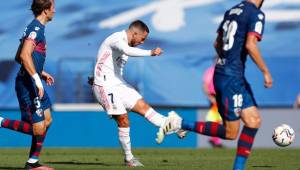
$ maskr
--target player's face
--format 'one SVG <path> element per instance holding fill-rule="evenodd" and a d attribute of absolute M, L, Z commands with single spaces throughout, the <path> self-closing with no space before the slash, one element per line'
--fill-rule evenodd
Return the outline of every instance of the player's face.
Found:
<path fill-rule="evenodd" d="M 140 31 L 138 32 L 134 32 L 131 44 L 133 47 L 137 46 L 141 44 L 143 44 L 146 39 L 148 35 L 149 34 L 145 31 Z"/>
<path fill-rule="evenodd" d="M 45 10 L 45 11 L 48 21 L 51 21 L 53 18 L 56 11 L 55 10 L 55 5 L 54 0 L 51 0 L 51 7 L 50 8 Z"/>

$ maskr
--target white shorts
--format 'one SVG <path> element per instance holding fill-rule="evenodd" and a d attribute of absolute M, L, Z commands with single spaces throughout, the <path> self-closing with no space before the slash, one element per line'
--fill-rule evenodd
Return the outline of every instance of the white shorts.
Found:
<path fill-rule="evenodd" d="M 126 83 L 122 83 L 124 84 L 121 84 L 109 87 L 105 86 L 93 85 L 93 91 L 94 95 L 99 103 L 104 109 L 106 111 L 108 115 L 121 115 L 126 113 L 132 109 L 135 105 L 139 99 L 142 99 L 142 97 L 133 87 Z"/>

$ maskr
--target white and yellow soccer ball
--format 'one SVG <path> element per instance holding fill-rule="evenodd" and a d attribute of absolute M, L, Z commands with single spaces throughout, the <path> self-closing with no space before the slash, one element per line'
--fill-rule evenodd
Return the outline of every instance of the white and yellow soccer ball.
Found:
<path fill-rule="evenodd" d="M 295 133 L 293 129 L 288 125 L 284 124 L 281 125 L 275 128 L 272 135 L 272 140 L 273 138 L 274 143 L 281 147 L 285 147 L 289 145 L 294 142 L 295 137 Z"/>

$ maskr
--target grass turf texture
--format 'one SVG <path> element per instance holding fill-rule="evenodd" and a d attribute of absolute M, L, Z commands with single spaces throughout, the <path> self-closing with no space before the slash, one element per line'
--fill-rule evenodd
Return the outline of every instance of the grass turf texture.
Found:
<path fill-rule="evenodd" d="M 231 170 L 235 153 L 235 149 L 135 149 L 134 151 L 136 158 L 137 156 L 146 167 L 134 169 L 176 170 L 177 169 L 225 170 Z M 104 149 L 88 148 L 84 149 L 72 148 L 63 148 L 59 149 L 55 148 L 44 148 L 41 158 L 41 162 L 50 166 L 58 170 L 70 169 L 75 170 L 110 169 L 114 170 L 119 169 L 128 169 L 124 166 L 122 153 L 120 149 Z M 280 148 L 276 149 L 254 149 L 247 165 L 247 170 L 300 170 L 300 149 L 293 149 Z M 22 169 L 26 160 L 28 149 L 10 148 L 5 149 L 0 149 L 0 169 Z"/>

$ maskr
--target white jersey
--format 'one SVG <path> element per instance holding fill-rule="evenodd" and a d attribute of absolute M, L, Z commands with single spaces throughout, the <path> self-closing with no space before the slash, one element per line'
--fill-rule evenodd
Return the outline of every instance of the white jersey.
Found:
<path fill-rule="evenodd" d="M 114 33 L 105 39 L 103 43 L 102 43 L 98 52 L 97 60 L 94 71 L 94 84 L 101 86 L 107 86 L 107 85 L 111 86 L 121 84 L 125 82 L 122 76 L 123 74 L 123 69 L 128 60 L 128 56 L 151 56 L 151 50 L 144 50 L 137 48 L 128 46 L 128 40 L 127 35 L 125 30 L 122 31 Z"/>

